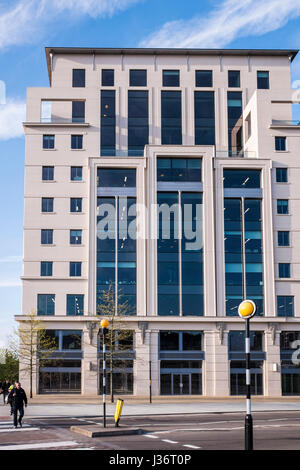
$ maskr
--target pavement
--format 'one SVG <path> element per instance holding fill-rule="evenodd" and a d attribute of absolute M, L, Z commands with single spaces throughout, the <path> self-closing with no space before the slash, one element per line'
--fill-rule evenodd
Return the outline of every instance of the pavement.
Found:
<path fill-rule="evenodd" d="M 226 413 L 240 413 L 246 411 L 246 399 L 241 397 L 205 398 L 203 396 L 195 397 L 153 397 L 151 404 L 148 399 L 122 396 L 123 402 L 122 416 L 170 415 L 185 414 Z M 25 411 L 26 417 L 49 417 L 53 416 L 60 417 L 72 416 L 75 417 L 102 416 L 103 412 L 102 397 L 100 396 L 87 398 L 85 397 L 63 396 L 54 395 L 50 396 L 37 396 L 29 400 L 29 404 Z M 300 411 L 300 398 L 292 397 L 264 398 L 266 397 L 252 397 L 252 412 L 291 411 Z M 115 397 L 115 402 L 111 404 L 107 396 L 106 411 L 107 418 L 114 416 L 117 399 L 120 397 Z M 0 417 L 7 417 L 9 413 L 9 407 L 0 404 Z"/>

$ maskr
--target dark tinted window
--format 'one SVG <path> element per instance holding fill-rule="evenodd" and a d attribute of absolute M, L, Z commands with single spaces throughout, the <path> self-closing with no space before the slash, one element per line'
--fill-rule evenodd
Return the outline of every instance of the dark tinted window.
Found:
<path fill-rule="evenodd" d="M 276 168 L 276 182 L 284 182 L 284 183 L 288 182 L 288 172 L 287 168 Z"/>
<path fill-rule="evenodd" d="M 42 209 L 41 207 L 42 212 L 53 212 L 54 199 L 52 198 L 42 198 Z"/>
<path fill-rule="evenodd" d="M 41 268 L 40 275 L 43 276 L 52 276 L 52 269 L 53 263 L 51 262 L 46 261 L 42 261 L 41 264 Z"/>
<path fill-rule="evenodd" d="M 278 316 L 289 317 L 294 316 L 294 297 L 292 296 L 277 296 L 277 314 Z"/>
<path fill-rule="evenodd" d="M 213 78 L 212 71 L 210 70 L 196 70 L 195 75 L 195 82 L 196 87 L 212 87 L 213 85 Z"/>
<path fill-rule="evenodd" d="M 38 294 L 37 299 L 37 314 L 40 315 L 54 315 L 55 313 L 55 294 Z"/>
<path fill-rule="evenodd" d="M 80 331 L 74 330 L 65 330 L 67 331 L 62 331 L 62 349 L 65 350 L 80 350 L 81 348 L 81 337 L 82 335 Z"/>
<path fill-rule="evenodd" d="M 290 278 L 290 263 L 279 263 L 278 268 L 278 273 L 280 278 Z"/>
<path fill-rule="evenodd" d="M 45 181 L 50 181 L 54 180 L 54 167 L 52 166 L 43 166 L 42 169 L 42 180 Z"/>
<path fill-rule="evenodd" d="M 245 331 L 229 331 L 229 351 L 234 352 L 245 352 Z M 259 332 L 252 331 L 250 334 L 250 351 L 263 351 L 263 333 Z"/>
<path fill-rule="evenodd" d="M 53 135 L 43 135 L 43 149 L 54 149 L 55 141 L 55 136 Z"/>
<path fill-rule="evenodd" d="M 288 200 L 283 199 L 279 199 L 278 201 L 277 199 L 277 214 L 288 214 L 289 212 Z"/>
<path fill-rule="evenodd" d="M 70 244 L 77 244 L 75 245 L 81 244 L 82 240 L 82 230 L 70 230 Z"/>
<path fill-rule="evenodd" d="M 267 71 L 257 71 L 257 88 L 260 89 L 269 89 L 269 72 Z"/>
<path fill-rule="evenodd" d="M 82 149 L 83 147 L 83 136 L 81 135 L 71 135 L 71 149 Z"/>
<path fill-rule="evenodd" d="M 100 154 L 104 156 L 115 156 L 116 134 L 116 127 L 115 104 L 115 90 L 102 90 L 101 93 L 101 147 Z"/>
<path fill-rule="evenodd" d="M 72 86 L 75 87 L 85 87 L 85 69 L 73 69 L 73 77 Z"/>
<path fill-rule="evenodd" d="M 169 350 L 178 351 L 179 349 L 179 332 L 169 331 L 163 331 L 161 332 L 160 333 L 160 350 L 164 351 Z"/>
<path fill-rule="evenodd" d="M 102 168 L 98 168 L 97 174 L 98 180 L 98 186 L 105 187 L 135 187 L 136 183 L 136 169 L 118 169 Z"/>
<path fill-rule="evenodd" d="M 147 86 L 147 71 L 145 70 L 130 70 L 130 86 Z"/>
<path fill-rule="evenodd" d="M 198 331 L 188 331 L 182 333 L 182 349 L 185 351 L 200 351 L 202 348 L 202 333 Z"/>
<path fill-rule="evenodd" d="M 260 174 L 261 174 L 260 170 L 252 170 L 224 169 L 223 174 L 223 180 L 224 188 L 261 188 L 260 179 Z"/>
<path fill-rule="evenodd" d="M 114 70 L 112 69 L 102 69 L 102 86 L 114 86 Z"/>
<path fill-rule="evenodd" d="M 144 147 L 148 142 L 149 129 L 148 116 L 148 91 L 129 91 L 128 94 L 128 155 L 143 155 Z"/>
<path fill-rule="evenodd" d="M 177 145 L 182 145 L 182 131 L 181 96 L 181 92 L 173 91 L 161 91 L 161 141 L 162 145 L 166 145 L 170 144 Z"/>
<path fill-rule="evenodd" d="M 82 179 L 82 167 L 71 167 L 71 181 L 81 181 Z"/>
<path fill-rule="evenodd" d="M 214 92 L 208 92 L 196 91 L 194 95 L 195 124 L 195 145 L 215 145 L 215 120 L 214 97 Z"/>
<path fill-rule="evenodd" d="M 163 86 L 180 86 L 180 74 L 179 70 L 163 70 Z"/>
<path fill-rule="evenodd" d="M 85 118 L 85 102 L 83 101 L 73 101 L 72 104 L 72 122 L 84 122 Z"/>
<path fill-rule="evenodd" d="M 81 269 L 82 263 L 80 262 L 70 262 L 70 268 L 69 275 L 72 276 L 81 276 Z"/>
<path fill-rule="evenodd" d="M 76 295 L 72 294 L 67 294 L 67 315 L 83 315 L 84 311 L 84 295 L 80 294 Z"/>
<path fill-rule="evenodd" d="M 53 230 L 51 229 L 42 229 L 41 232 L 41 244 L 53 244 Z"/>
<path fill-rule="evenodd" d="M 275 139 L 275 150 L 278 151 L 286 151 L 286 137 L 282 137 L 276 136 Z"/>
<path fill-rule="evenodd" d="M 82 212 L 82 198 L 70 198 L 70 212 Z"/>
<path fill-rule="evenodd" d="M 228 73 L 228 87 L 240 87 L 240 71 L 234 70 L 229 70 Z"/>
<path fill-rule="evenodd" d="M 157 158 L 157 181 L 186 181 L 201 182 L 201 172 L 202 160 L 197 158 L 183 159 L 185 158 Z"/>
<path fill-rule="evenodd" d="M 278 246 L 289 246 L 290 244 L 290 242 L 289 231 L 278 231 Z"/>

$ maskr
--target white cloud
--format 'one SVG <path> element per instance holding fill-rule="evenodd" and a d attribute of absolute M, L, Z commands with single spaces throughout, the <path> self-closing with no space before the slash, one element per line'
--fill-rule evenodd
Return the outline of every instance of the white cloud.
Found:
<path fill-rule="evenodd" d="M 0 288 L 17 287 L 21 287 L 22 285 L 21 280 L 17 279 L 12 279 L 8 280 L 0 280 Z"/>
<path fill-rule="evenodd" d="M 61 14 L 61 19 L 67 21 L 68 18 L 66 14 L 73 18 L 81 19 L 83 14 L 94 18 L 99 17 L 110 17 L 116 13 L 126 9 L 143 0 L 41 0 L 15 0 L 12 7 L 8 10 L 7 5 L 7 1 L 0 0 L 0 48 L 26 43 L 30 43 L 36 41 L 38 37 L 44 35 L 46 26 L 57 19 Z"/>
<path fill-rule="evenodd" d="M 182 20 L 169 22 L 165 23 L 162 27 L 140 43 L 140 47 L 212 48 L 216 48 L 225 47 L 237 37 L 258 36 L 277 29 L 283 26 L 290 20 L 300 16 L 300 0 L 223 0 L 207 17 L 197 16 L 189 20 Z"/>
<path fill-rule="evenodd" d="M 0 140 L 6 140 L 23 136 L 24 134 L 22 123 L 25 121 L 26 111 L 26 106 L 24 102 L 16 100 L 8 99 L 6 104 L 0 105 Z"/>

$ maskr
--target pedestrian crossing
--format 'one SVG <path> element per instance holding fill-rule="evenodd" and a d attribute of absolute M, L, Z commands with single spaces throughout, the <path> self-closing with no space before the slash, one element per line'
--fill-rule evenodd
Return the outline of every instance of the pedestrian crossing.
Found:
<path fill-rule="evenodd" d="M 42 429 L 27 423 L 22 423 L 22 428 L 19 427 L 15 429 L 12 420 L 8 421 L 0 421 L 0 433 L 13 433 L 10 434 L 12 438 L 8 444 L 0 444 L 0 450 L 45 450 L 50 449 L 81 450 L 93 450 L 95 447 L 83 447 L 82 444 L 72 440 L 68 441 L 51 441 L 37 442 L 38 441 L 31 442 L 21 443 L 18 436 L 18 444 L 11 443 L 14 435 L 14 433 L 18 433 L 26 431 L 39 431 Z M 0 443 L 1 443 L 1 436 L 0 438 Z"/>

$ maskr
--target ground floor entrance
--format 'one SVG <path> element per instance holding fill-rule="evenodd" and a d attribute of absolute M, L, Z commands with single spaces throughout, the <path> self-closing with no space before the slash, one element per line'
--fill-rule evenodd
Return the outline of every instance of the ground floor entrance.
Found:
<path fill-rule="evenodd" d="M 39 392 L 43 394 L 44 393 L 81 393 L 81 372 L 40 372 L 39 377 Z"/>
<path fill-rule="evenodd" d="M 198 373 L 162 373 L 160 377 L 161 377 L 161 395 L 197 395 L 202 394 L 202 374 Z"/>

